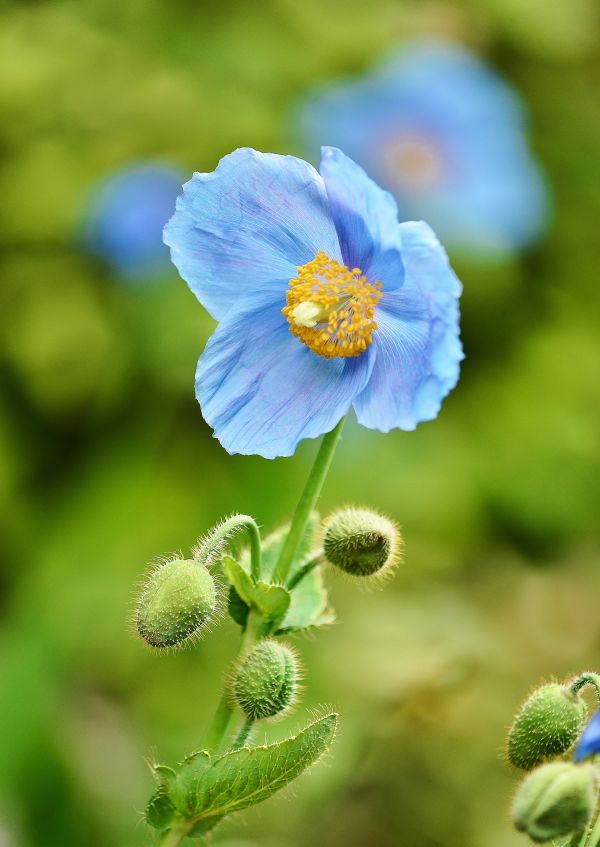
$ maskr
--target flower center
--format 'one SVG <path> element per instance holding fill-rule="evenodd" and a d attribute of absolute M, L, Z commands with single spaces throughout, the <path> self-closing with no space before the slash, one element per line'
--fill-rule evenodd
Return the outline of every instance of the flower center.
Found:
<path fill-rule="evenodd" d="M 442 160 L 439 152 L 434 145 L 427 139 L 415 136 L 406 135 L 397 137 L 386 145 L 383 154 L 383 159 L 388 172 L 395 183 L 399 188 L 416 190 L 428 188 L 435 184 L 440 178 L 442 170 Z"/>
<path fill-rule="evenodd" d="M 314 352 L 327 358 L 340 357 L 351 357 L 360 355 L 372 341 L 372 332 L 378 328 L 374 318 L 375 306 L 381 297 L 381 284 L 377 281 L 370 283 L 359 268 L 349 269 L 320 251 L 313 260 L 297 268 L 299 274 L 290 281 L 286 296 L 286 305 L 282 310 L 290 325 L 290 331 Z"/>

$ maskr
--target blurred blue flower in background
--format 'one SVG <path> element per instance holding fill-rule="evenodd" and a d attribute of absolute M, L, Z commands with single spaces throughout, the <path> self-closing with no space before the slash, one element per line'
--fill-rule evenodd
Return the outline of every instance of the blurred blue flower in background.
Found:
<path fill-rule="evenodd" d="M 573 755 L 574 761 L 580 761 L 590 756 L 595 755 L 600 753 L 600 710 L 598 710 L 589 721 L 583 731 Z"/>
<path fill-rule="evenodd" d="M 169 254 L 162 241 L 162 231 L 166 222 L 173 213 L 177 196 L 181 191 L 183 177 L 176 168 L 152 162 L 135 164 L 116 171 L 94 188 L 89 199 L 83 227 L 83 242 L 88 251 L 106 261 L 117 274 L 131 280 L 148 280 L 164 274 L 169 269 Z"/>
<path fill-rule="evenodd" d="M 435 419 L 442 401 L 458 380 L 462 349 L 459 338 L 459 282 L 449 266 L 445 252 L 427 223 L 399 223 L 396 202 L 337 148 L 323 148 L 319 172 L 299 158 L 260 153 L 246 147 L 223 158 L 214 172 L 192 176 L 164 233 L 174 264 L 202 304 L 219 323 L 197 364 L 196 395 L 205 418 L 224 447 L 231 453 L 258 454 L 266 458 L 291 455 L 300 439 L 317 437 L 331 430 L 353 405 L 360 424 L 386 432 L 393 428 L 412 430 L 421 421 Z"/>
<path fill-rule="evenodd" d="M 446 244 L 484 259 L 515 252 L 534 243 L 546 226 L 549 197 L 542 174 L 529 148 L 525 132 L 525 114 L 521 101 L 508 84 L 470 52 L 452 43 L 432 41 L 413 43 L 380 65 L 372 74 L 347 83 L 328 85 L 300 103 L 298 121 L 302 138 L 314 154 L 321 143 L 341 146 L 398 200 L 402 219 L 425 219 Z"/>

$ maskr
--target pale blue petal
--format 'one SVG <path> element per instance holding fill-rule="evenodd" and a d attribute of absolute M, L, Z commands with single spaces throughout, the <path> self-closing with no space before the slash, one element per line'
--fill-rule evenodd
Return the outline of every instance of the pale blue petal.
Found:
<path fill-rule="evenodd" d="M 421 221 L 400 224 L 405 268 L 405 284 L 400 288 L 383 295 L 376 312 L 378 327 L 372 337 L 376 353 L 371 378 L 366 388 L 355 400 L 354 406 L 359 422 L 365 426 L 386 432 L 393 428 L 413 430 L 419 422 L 435 418 L 439 411 L 442 400 L 456 384 L 459 374 L 459 363 L 463 357 L 459 334 L 458 298 L 461 290 L 460 283 L 449 266 L 445 252 L 430 227 Z"/>
<path fill-rule="evenodd" d="M 577 762 L 590 756 L 600 754 L 600 710 L 597 710 L 593 716 L 584 728 L 573 755 L 573 759 Z"/>
<path fill-rule="evenodd" d="M 196 296 L 213 317 L 220 320 L 240 296 L 250 291 L 284 292 L 290 279 L 296 275 L 296 267 L 313 259 L 319 249 L 335 260 L 341 258 L 339 244 L 330 213 L 323 180 L 310 164 L 294 157 L 260 153 L 244 147 L 223 158 L 214 173 L 196 174 L 184 187 L 184 193 L 178 200 L 175 214 L 164 229 L 164 241 L 171 249 L 172 260 Z"/>
<path fill-rule="evenodd" d="M 326 359 L 314 353 L 290 333 L 287 322 L 279 311 L 285 300 L 277 300 L 258 309 L 255 301 L 249 297 L 239 302 L 220 323 L 199 360 L 196 376 L 196 394 L 204 417 L 225 449 L 230 453 L 257 454 L 267 458 L 292 455 L 300 439 L 316 437 L 331 430 L 348 410 L 354 398 L 366 385 L 371 372 L 374 350 L 357 357 Z"/>
<path fill-rule="evenodd" d="M 350 268 L 359 267 L 371 281 L 378 280 L 387 291 L 402 285 L 404 273 L 401 255 L 401 244 L 397 205 L 391 194 L 385 191 L 369 178 L 363 169 L 338 149 L 333 147 L 323 147 L 321 153 L 320 172 L 323 178 L 344 261 Z"/>

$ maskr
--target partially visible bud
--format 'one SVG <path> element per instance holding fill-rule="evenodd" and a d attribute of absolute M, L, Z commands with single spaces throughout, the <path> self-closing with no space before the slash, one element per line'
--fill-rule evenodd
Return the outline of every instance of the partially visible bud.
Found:
<path fill-rule="evenodd" d="M 254 646 L 234 672 L 232 683 L 232 690 L 236 701 L 249 720 L 257 720 L 271 717 L 280 714 L 293 705 L 298 688 L 299 674 L 298 662 L 295 653 L 286 645 L 270 639 L 265 639 Z"/>
<path fill-rule="evenodd" d="M 354 576 L 365 577 L 376 574 L 382 575 L 396 564 L 402 548 L 402 541 L 399 531 L 392 521 L 369 509 L 345 508 L 334 513 L 326 520 L 323 530 L 323 549 L 325 557 L 331 564 Z"/>
<path fill-rule="evenodd" d="M 597 790 L 595 772 L 591 765 L 576 765 L 569 762 L 554 762 L 542 766 L 528 775 L 518 789 L 513 802 L 512 813 L 513 823 L 518 830 L 527 833 L 534 842 L 542 843 L 578 832 L 584 829 L 589 822 L 595 806 Z"/>
<path fill-rule="evenodd" d="M 138 601 L 135 618 L 136 627 L 139 634 L 150 646 L 160 649 L 176 647 L 197 635 L 215 613 L 217 602 L 217 589 L 213 578 L 207 568 L 195 561 L 176 558 L 160 564 L 149 574 Z"/>
<path fill-rule="evenodd" d="M 577 739 L 582 729 L 587 713 L 586 702 L 571 691 L 569 687 L 555 683 L 551 683 L 542 686 L 533 692 L 521 707 L 515 718 L 508 735 L 507 748 L 508 760 L 519 769 L 530 770 L 549 758 L 561 755 L 570 749 Z"/>

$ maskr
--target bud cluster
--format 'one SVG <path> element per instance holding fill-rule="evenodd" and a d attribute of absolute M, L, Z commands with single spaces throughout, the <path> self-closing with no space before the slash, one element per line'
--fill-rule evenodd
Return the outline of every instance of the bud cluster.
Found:
<path fill-rule="evenodd" d="M 542 843 L 572 835 L 576 835 L 587 827 L 594 813 L 598 792 L 598 777 L 594 764 L 580 764 L 580 760 L 599 751 L 598 736 L 598 712 L 584 730 L 587 708 L 585 700 L 580 696 L 583 688 L 590 684 L 600 694 L 599 676 L 592 673 L 586 673 L 563 684 L 548 683 L 533 691 L 520 708 L 509 731 L 507 742 L 507 758 L 517 768 L 531 772 L 520 785 L 513 800 L 512 813 L 513 823 L 518 830 L 527 833 L 534 842 Z M 567 754 L 576 745 L 574 761 L 551 761 Z"/>

